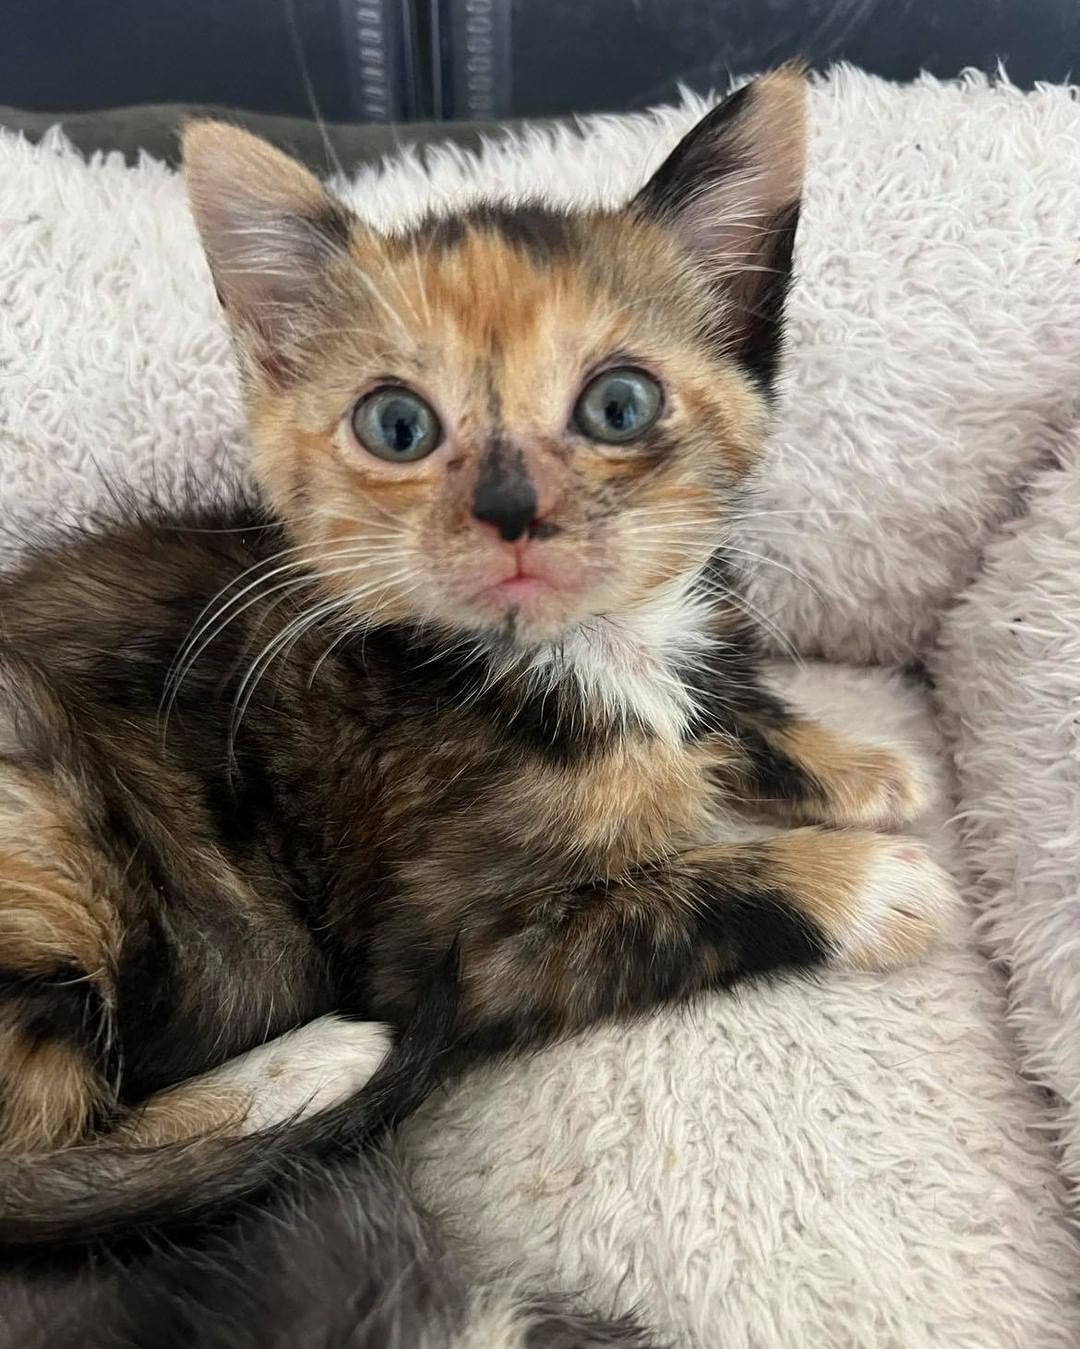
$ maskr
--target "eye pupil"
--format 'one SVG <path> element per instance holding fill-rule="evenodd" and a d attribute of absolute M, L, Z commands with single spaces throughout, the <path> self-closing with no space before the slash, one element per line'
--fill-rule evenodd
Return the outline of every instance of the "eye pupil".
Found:
<path fill-rule="evenodd" d="M 382 424 L 385 439 L 388 445 L 400 454 L 410 451 L 419 436 L 419 428 L 415 418 L 400 413 L 392 418 L 384 417 Z"/>
<path fill-rule="evenodd" d="M 358 440 L 375 456 L 391 461 L 412 462 L 425 457 L 437 446 L 441 437 L 441 429 L 434 412 L 424 400 L 409 390 L 381 389 L 367 396 L 356 405 L 352 415 L 353 428 Z"/>
<path fill-rule="evenodd" d="M 630 442 L 644 432 L 656 421 L 661 409 L 661 391 L 657 382 L 644 372 L 631 369 L 622 369 L 605 372 L 592 381 L 581 395 L 575 413 L 576 427 L 592 439 L 613 444 Z"/>
<path fill-rule="evenodd" d="M 634 425 L 636 421 L 635 411 L 632 401 L 628 399 L 620 400 L 612 397 L 605 406 L 606 419 L 615 430 L 620 431 L 628 429 Z"/>

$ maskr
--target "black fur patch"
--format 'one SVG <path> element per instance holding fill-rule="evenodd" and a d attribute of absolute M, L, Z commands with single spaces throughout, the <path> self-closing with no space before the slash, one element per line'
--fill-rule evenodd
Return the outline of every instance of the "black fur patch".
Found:
<path fill-rule="evenodd" d="M 739 329 L 740 333 L 739 358 L 747 369 L 758 378 L 766 392 L 771 392 L 782 352 L 784 310 L 792 278 L 792 260 L 801 204 L 796 200 L 775 216 L 769 223 L 765 247 L 758 265 L 764 269 L 752 291 L 752 304 L 743 310 Z"/>
<path fill-rule="evenodd" d="M 120 1086 L 120 1099 L 127 1104 L 142 1099 L 153 1091 L 198 1071 L 203 1055 L 201 1046 L 174 1024 L 180 981 L 172 944 L 159 915 L 150 909 L 131 922 L 125 932 L 116 984 L 117 994 L 117 1037 L 127 1048 Z"/>
<path fill-rule="evenodd" d="M 465 226 L 461 214 L 439 217 L 433 217 L 422 223 L 403 241 L 413 245 L 420 239 L 434 251 L 448 251 L 459 246 L 465 237 Z"/>
<path fill-rule="evenodd" d="M 523 251 L 535 262 L 543 264 L 566 254 L 572 245 L 572 231 L 569 218 L 553 209 L 538 203 L 509 206 L 487 203 L 470 209 L 464 216 L 465 223 L 479 230 L 495 233 L 510 245 Z"/>
<path fill-rule="evenodd" d="M 718 949 L 728 953 L 731 980 L 783 970 L 815 968 L 827 960 L 831 948 L 825 935 L 780 891 L 768 886 L 757 889 L 721 890 L 712 883 L 703 881 L 699 884 L 694 906 L 700 935 Z"/>
<path fill-rule="evenodd" d="M 655 172 L 635 199 L 635 204 L 647 213 L 663 217 L 676 213 L 690 200 L 700 195 L 711 184 L 746 166 L 732 144 L 725 144 L 725 139 L 753 96 L 753 85 L 747 85 L 736 91 L 704 117 L 678 144 Z"/>
<path fill-rule="evenodd" d="M 440 643 L 401 627 L 387 627 L 371 631 L 361 642 L 341 647 L 342 659 L 350 662 L 359 677 L 377 685 L 397 678 L 401 669 L 409 669 L 413 693 L 431 707 L 472 707 L 497 725 L 511 755 L 524 746 L 554 762 L 569 763 L 581 760 L 599 749 L 615 731 L 585 719 L 581 705 L 561 706 L 559 700 L 542 692 L 533 692 L 512 678 L 507 685 L 489 681 L 487 666 L 444 649 Z M 398 716 L 397 706 L 386 708 L 387 725 Z M 455 796 L 467 790 L 467 783 L 455 782 Z"/>
<path fill-rule="evenodd" d="M 313 230 L 336 247 L 343 250 L 348 247 L 351 237 L 354 217 L 344 206 L 334 201 L 330 201 L 325 208 L 316 216 L 309 218 L 308 222 Z"/>
<path fill-rule="evenodd" d="M 750 769 L 748 784 L 755 798 L 764 801 L 814 802 L 824 804 L 826 798 L 823 786 L 803 768 L 780 750 L 771 745 L 761 733 L 748 726 L 739 726 L 735 732 L 739 745 L 746 755 Z"/>
<path fill-rule="evenodd" d="M 33 1040 L 61 1039 L 76 1044 L 92 1053 L 101 1048 L 106 1035 L 107 1017 L 105 1005 L 99 991 L 77 967 L 61 967 L 45 975 L 29 976 L 0 969 L 0 1000 L 17 1008 L 20 1029 Z"/>
<path fill-rule="evenodd" d="M 482 203 L 455 214 L 428 218 L 403 237 L 402 244 L 407 247 L 421 246 L 426 251 L 449 251 L 461 245 L 469 229 L 496 235 L 508 245 L 527 254 L 533 262 L 543 266 L 568 253 L 573 247 L 573 225 L 570 217 L 540 203 L 512 205 Z"/>
<path fill-rule="evenodd" d="M 267 828 L 272 826 L 276 797 L 276 784 L 265 760 L 256 753 L 249 752 L 246 744 L 234 744 L 232 757 L 228 764 L 223 763 L 219 775 L 206 774 L 204 778 L 204 798 L 217 835 L 232 849 L 246 851 L 255 843 L 261 841 Z"/>

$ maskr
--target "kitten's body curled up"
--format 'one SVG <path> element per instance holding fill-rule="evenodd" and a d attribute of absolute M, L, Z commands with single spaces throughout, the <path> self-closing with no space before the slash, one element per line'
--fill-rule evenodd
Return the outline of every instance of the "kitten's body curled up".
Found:
<path fill-rule="evenodd" d="M 803 170 L 802 77 L 784 70 L 741 91 L 708 116 L 624 209 L 570 217 L 540 206 L 480 206 L 388 238 L 371 232 L 294 163 L 241 131 L 196 124 L 184 147 L 193 210 L 242 361 L 258 503 L 124 525 L 36 557 L 0 593 L 0 1149 L 19 1160 L 0 1163 L 0 1239 L 20 1243 L 88 1235 L 167 1208 L 174 1186 L 197 1208 L 200 1167 L 239 1135 L 350 1095 L 382 1051 L 381 1032 L 343 1016 L 405 1026 L 423 984 L 455 948 L 461 995 L 448 1039 L 463 1054 L 527 1044 L 783 967 L 888 965 L 920 950 L 933 932 L 950 886 L 915 842 L 881 833 L 921 809 L 921 785 L 897 753 L 845 744 L 766 693 L 723 557 L 732 515 L 759 455 L 778 349 Z M 736 807 L 785 827 L 723 830 Z"/>

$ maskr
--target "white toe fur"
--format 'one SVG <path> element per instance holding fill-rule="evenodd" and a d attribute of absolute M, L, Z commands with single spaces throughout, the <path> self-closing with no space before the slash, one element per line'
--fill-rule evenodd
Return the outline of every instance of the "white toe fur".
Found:
<path fill-rule="evenodd" d="M 954 880 L 931 858 L 922 842 L 906 837 L 882 838 L 844 924 L 835 933 L 840 963 L 857 969 L 882 969 L 905 963 L 921 953 L 946 926 L 959 900 Z"/>
<path fill-rule="evenodd" d="M 381 1023 L 351 1021 L 329 1014 L 269 1041 L 226 1063 L 207 1076 L 216 1086 L 248 1093 L 252 1101 L 243 1122 L 243 1132 L 254 1132 L 279 1125 L 293 1118 L 308 1116 L 345 1100 L 365 1084 L 381 1063 L 393 1042 L 389 1029 Z"/>

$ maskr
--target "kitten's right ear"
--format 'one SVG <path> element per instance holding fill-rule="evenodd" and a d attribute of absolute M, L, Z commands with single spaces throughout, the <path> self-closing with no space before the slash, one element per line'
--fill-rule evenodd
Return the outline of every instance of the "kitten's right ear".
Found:
<path fill-rule="evenodd" d="M 330 195 L 307 169 L 258 137 L 224 123 L 205 121 L 188 124 L 183 136 L 183 161 L 189 201 L 220 299 L 241 345 L 270 372 L 280 372 L 287 364 L 288 341 L 299 316 L 317 302 L 330 267 L 346 256 L 354 217 Z"/>
<path fill-rule="evenodd" d="M 806 81 L 801 67 L 795 63 L 779 69 L 738 90 L 691 129 L 636 196 L 630 208 L 666 226 L 695 260 L 715 287 L 725 321 L 722 342 L 768 385 L 775 371 L 782 332 L 784 302 L 791 275 L 792 255 L 803 182 L 806 135 Z"/>

